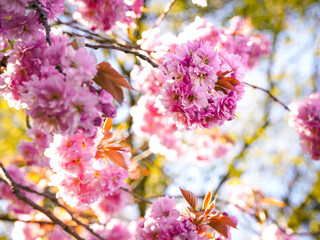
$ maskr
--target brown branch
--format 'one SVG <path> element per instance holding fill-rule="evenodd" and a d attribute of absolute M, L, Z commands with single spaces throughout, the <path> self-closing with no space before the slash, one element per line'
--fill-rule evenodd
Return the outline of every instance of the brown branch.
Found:
<path fill-rule="evenodd" d="M 125 53 L 129 53 L 134 55 L 146 61 L 151 64 L 154 68 L 158 68 L 159 66 L 159 65 L 151 60 L 151 59 L 144 55 L 136 51 L 134 51 L 130 49 L 122 47 L 115 46 L 110 44 L 111 45 L 101 45 L 103 44 L 95 45 L 86 43 L 85 46 L 90 48 L 97 49 L 111 49 L 121 51 Z"/>
<path fill-rule="evenodd" d="M 28 220 L 23 220 L 15 218 L 10 217 L 8 214 L 0 214 L 0 220 L 4 221 L 13 222 L 18 222 L 16 221 L 21 222 L 30 223 L 34 223 L 42 225 L 54 225 L 54 223 L 52 222 L 44 221 Z"/>
<path fill-rule="evenodd" d="M 24 202 L 30 206 L 46 215 L 53 223 L 61 226 L 63 230 L 78 240 L 84 240 L 83 238 L 79 236 L 77 232 L 68 225 L 63 222 L 52 213 L 52 212 L 45 208 L 37 204 L 28 198 L 24 195 L 21 193 L 20 188 L 17 184 L 11 177 L 5 169 L 1 162 L 0 163 L 0 172 L 3 177 L 3 178 L 9 185 L 12 191 L 17 198 L 18 199 Z"/>
<path fill-rule="evenodd" d="M 272 95 L 270 91 L 254 85 L 250 84 L 246 82 L 243 82 L 247 85 L 255 89 L 258 89 L 268 94 L 272 100 L 273 99 L 276 103 L 277 102 L 283 106 L 287 111 L 291 111 L 290 110 L 286 105 L 273 95 Z"/>
<path fill-rule="evenodd" d="M 98 238 L 102 240 L 106 240 L 105 239 L 101 237 L 101 236 L 94 232 L 92 228 L 88 225 L 82 222 L 75 217 L 74 216 L 71 210 L 59 202 L 59 201 L 53 194 L 49 193 L 39 192 L 30 188 L 30 187 L 20 184 L 16 183 L 16 186 L 19 188 L 32 193 L 45 197 L 49 199 L 53 202 L 58 206 L 62 208 L 66 211 L 68 212 L 68 213 L 71 217 L 71 219 L 79 225 L 83 226 L 84 227 L 92 234 Z M 4 179 L 0 178 L 0 181 L 6 182 Z"/>
<path fill-rule="evenodd" d="M 42 9 L 41 5 L 38 0 L 35 0 L 31 2 L 31 6 L 35 8 L 36 8 L 40 15 L 40 17 L 42 21 L 42 23 L 45 29 L 46 35 L 46 40 L 49 46 L 52 44 L 50 37 L 50 27 L 48 23 L 47 12 Z"/>

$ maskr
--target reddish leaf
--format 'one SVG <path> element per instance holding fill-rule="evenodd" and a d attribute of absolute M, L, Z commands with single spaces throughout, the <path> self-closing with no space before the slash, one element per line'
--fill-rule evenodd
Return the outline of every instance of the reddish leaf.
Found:
<path fill-rule="evenodd" d="M 205 210 L 206 210 L 210 203 L 212 195 L 212 192 L 210 191 L 208 191 L 205 197 L 202 205 L 202 209 Z"/>
<path fill-rule="evenodd" d="M 125 160 L 122 154 L 114 150 L 106 150 L 105 152 L 105 156 L 107 157 L 119 167 L 121 167 L 127 170 L 128 170 L 128 168 L 125 162 Z"/>
<path fill-rule="evenodd" d="M 236 79 L 231 77 L 226 77 L 222 80 L 227 80 L 228 82 L 234 86 L 239 85 L 237 84 L 241 84 L 239 83 L 241 82 Z"/>
<path fill-rule="evenodd" d="M 115 100 L 121 104 L 123 101 L 124 97 L 122 88 L 120 86 L 126 87 L 127 88 L 132 89 L 132 88 L 122 75 L 119 74 L 116 70 L 112 68 L 110 64 L 106 62 L 103 62 L 97 65 L 98 74 L 92 79 L 100 86 L 105 90 L 109 92 L 114 98 Z"/>
<path fill-rule="evenodd" d="M 110 131 L 112 127 L 112 118 L 107 118 L 105 121 L 103 128 L 106 132 L 110 132 Z"/>
<path fill-rule="evenodd" d="M 93 79 L 98 85 L 111 94 L 116 101 L 121 104 L 123 102 L 124 98 L 123 92 L 122 88 L 116 85 L 105 77 L 103 73 L 98 72 L 98 73 Z"/>
<path fill-rule="evenodd" d="M 210 218 L 210 222 L 208 225 L 212 227 L 213 229 L 217 231 L 225 237 L 228 238 L 228 226 L 235 228 L 236 228 L 236 226 L 232 220 L 232 219 L 227 216 L 221 215 L 223 216 L 217 216 L 211 219 Z"/>
<path fill-rule="evenodd" d="M 183 196 L 189 204 L 194 210 L 197 210 L 198 207 L 197 198 L 192 192 L 185 190 L 181 188 L 180 189 L 180 190 Z"/>
<path fill-rule="evenodd" d="M 99 72 L 101 72 L 106 76 L 108 77 L 110 81 L 114 82 L 116 84 L 129 89 L 133 89 L 123 76 L 120 74 L 113 68 L 111 66 L 108 62 L 103 62 L 99 64 L 98 64 L 97 68 Z"/>
<path fill-rule="evenodd" d="M 217 219 L 215 219 L 209 222 L 211 223 L 207 224 L 210 226 L 216 231 L 225 237 L 228 238 L 228 228 L 226 224 L 221 221 Z"/>
<path fill-rule="evenodd" d="M 229 89 L 235 91 L 236 91 L 236 90 L 231 83 L 230 84 L 227 80 L 221 79 L 222 80 L 218 80 L 216 83 L 216 85 L 223 87 L 227 89 Z"/>
<path fill-rule="evenodd" d="M 214 208 L 215 204 L 215 203 L 213 200 L 205 211 L 205 214 L 207 214 Z"/>
<path fill-rule="evenodd" d="M 228 94 L 226 90 L 224 88 L 217 86 L 214 88 L 216 91 L 221 91 L 225 94 Z"/>

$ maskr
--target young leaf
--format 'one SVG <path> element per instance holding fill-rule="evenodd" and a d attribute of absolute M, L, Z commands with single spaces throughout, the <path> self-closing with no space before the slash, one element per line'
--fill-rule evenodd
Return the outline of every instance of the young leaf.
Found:
<path fill-rule="evenodd" d="M 119 167 L 121 167 L 127 170 L 128 170 L 128 168 L 125 162 L 125 160 L 122 154 L 114 150 L 106 150 L 105 152 L 105 156 L 107 157 Z"/>
<path fill-rule="evenodd" d="M 113 68 L 111 66 L 108 62 L 103 62 L 99 64 L 98 64 L 97 68 L 99 72 L 101 72 L 111 81 L 116 84 L 129 89 L 133 89 L 123 76 L 120 74 Z"/>
<path fill-rule="evenodd" d="M 215 219 L 209 222 L 211 223 L 207 224 L 214 229 L 216 231 L 225 237 L 228 238 L 228 229 L 226 224 L 225 224 L 221 221 Z"/>
<path fill-rule="evenodd" d="M 236 91 L 236 90 L 231 83 L 230 84 L 227 80 L 221 79 L 222 80 L 218 80 L 216 83 L 216 85 L 223 87 L 227 89 L 229 89 L 235 91 Z"/>
<path fill-rule="evenodd" d="M 107 118 L 105 121 L 103 128 L 106 132 L 110 132 L 110 131 L 112 127 L 112 118 Z"/>
<path fill-rule="evenodd" d="M 228 238 L 228 226 L 235 228 L 236 228 L 236 226 L 232 220 L 232 219 L 227 216 L 221 215 L 223 216 L 217 216 L 211 219 L 208 225 L 212 227 L 213 229 L 217 231 L 225 237 Z"/>
<path fill-rule="evenodd" d="M 237 79 L 230 77 L 225 77 L 224 80 L 226 80 L 231 84 L 234 86 L 240 84 L 240 80 L 239 82 Z"/>
<path fill-rule="evenodd" d="M 208 191 L 205 197 L 202 205 L 202 209 L 205 210 L 206 210 L 209 205 L 212 195 L 212 192 L 210 191 Z"/>
<path fill-rule="evenodd" d="M 185 190 L 181 188 L 180 189 L 180 190 L 183 196 L 189 204 L 194 210 L 197 210 L 198 207 L 197 198 L 192 192 Z"/>

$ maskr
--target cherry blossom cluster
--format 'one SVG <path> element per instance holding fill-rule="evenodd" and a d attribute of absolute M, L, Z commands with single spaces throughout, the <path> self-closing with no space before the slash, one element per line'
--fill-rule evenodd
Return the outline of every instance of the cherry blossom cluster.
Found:
<path fill-rule="evenodd" d="M 32 117 L 34 125 L 46 133 L 54 133 L 66 135 L 73 135 L 80 128 L 86 136 L 93 136 L 98 128 L 102 123 L 102 115 L 109 117 L 115 117 L 116 111 L 112 103 L 112 97 L 106 92 L 102 90 L 98 92 L 93 86 L 93 77 L 97 71 L 95 66 L 96 60 L 83 46 L 75 50 L 64 36 L 51 36 L 52 41 L 52 45 L 48 47 L 44 35 L 38 39 L 28 43 L 21 41 L 17 42 L 8 60 L 8 65 L 6 71 L 0 76 L 1 94 L 8 101 L 9 105 L 18 109 L 22 107 L 25 109 L 27 114 Z"/>
<path fill-rule="evenodd" d="M 32 142 L 23 141 L 19 143 L 17 149 L 20 155 L 26 160 L 27 164 L 28 165 L 32 166 L 49 167 L 49 159 L 43 155 L 45 149 L 50 146 L 49 145 L 52 140 L 52 134 L 47 134 L 40 130 L 35 126 L 27 130 L 27 134 L 32 140 Z"/>
<path fill-rule="evenodd" d="M 222 55 L 215 51 L 208 42 L 203 43 L 199 41 L 195 42 L 188 42 L 177 47 L 175 55 L 170 53 L 165 55 L 162 65 L 162 69 L 170 80 L 164 82 L 160 100 L 166 111 L 166 114 L 174 120 L 180 128 L 211 128 L 218 125 L 222 125 L 226 121 L 234 120 L 237 106 L 237 101 L 241 100 L 244 90 L 244 84 L 241 84 L 239 80 L 243 79 L 245 69 L 240 60 L 240 56 L 233 54 Z M 230 86 L 225 85 L 225 79 Z"/>
<path fill-rule="evenodd" d="M 194 22 L 185 27 L 184 31 L 179 34 L 178 38 L 181 42 L 194 41 L 200 41 L 204 42 L 209 41 L 212 46 L 218 50 L 221 54 L 234 53 L 241 56 L 240 60 L 246 67 L 250 69 L 257 65 L 261 57 L 270 53 L 271 51 L 271 41 L 265 35 L 257 33 L 252 33 L 253 28 L 249 19 L 244 19 L 238 16 L 236 16 L 229 20 L 229 28 L 221 29 L 216 28 L 214 24 L 201 17 L 196 17 Z"/>
<path fill-rule="evenodd" d="M 87 27 L 93 30 L 97 29 L 101 31 L 105 31 L 109 30 L 117 24 L 128 26 L 134 23 L 135 19 L 140 17 L 142 12 L 143 0 L 99 0 L 95 1 L 85 0 L 71 0 L 70 2 L 77 5 L 78 9 L 73 13 L 74 20 L 75 19 Z"/>
<path fill-rule="evenodd" d="M 114 192 L 114 193 L 104 197 L 99 200 L 91 205 L 91 207 L 95 213 L 95 214 L 98 218 L 100 223 L 104 224 L 108 222 L 114 215 L 121 212 L 125 207 L 126 206 L 133 201 L 132 197 L 131 197 L 130 193 L 127 192 L 123 190 L 120 189 Z M 129 189 L 129 186 L 124 187 L 128 189 Z"/>
<path fill-rule="evenodd" d="M 27 0 L 19 0 L 13 1 L 9 0 L 5 0 L 0 2 L 0 37 L 11 40 L 20 40 L 24 42 L 29 42 L 40 37 L 42 35 L 43 25 L 42 27 L 40 16 L 36 9 L 26 10 L 29 4 L 32 6 L 34 2 Z M 64 8 L 64 0 L 40 0 L 39 2 L 35 1 L 38 4 L 47 12 L 48 19 L 54 19 L 57 14 L 61 14 Z"/>
<path fill-rule="evenodd" d="M 202 237 L 198 235 L 196 229 L 196 225 L 191 222 L 189 218 L 180 216 L 180 212 L 175 208 L 175 199 L 165 196 L 157 199 L 151 206 L 148 210 L 146 214 L 145 219 L 140 222 L 137 231 L 137 239 L 145 240 L 146 239 L 154 240 L 157 239 L 165 240 L 184 239 L 204 239 L 210 239 L 206 237 Z"/>
<path fill-rule="evenodd" d="M 289 125 L 293 128 L 299 133 L 300 137 L 300 143 L 304 152 L 308 154 L 312 159 L 316 160 L 320 160 L 320 108 L 319 104 L 320 100 L 320 91 L 309 95 L 302 101 L 295 101 L 291 103 L 289 107 L 290 111 Z"/>
<path fill-rule="evenodd" d="M 50 158 L 50 165 L 55 174 L 51 176 L 51 184 L 59 189 L 57 196 L 62 197 L 68 204 L 73 206 L 83 204 L 87 205 L 92 203 L 103 197 L 114 194 L 121 187 L 126 187 L 124 181 L 128 176 L 128 172 L 124 169 L 111 164 L 104 159 L 96 156 L 97 150 L 97 146 L 100 140 L 99 137 L 95 139 L 85 137 L 81 131 L 77 134 L 72 136 L 64 136 L 56 134 L 53 141 L 45 152 L 46 157 Z M 126 159 L 127 162 L 130 158 L 129 149 L 127 149 L 121 153 Z"/>

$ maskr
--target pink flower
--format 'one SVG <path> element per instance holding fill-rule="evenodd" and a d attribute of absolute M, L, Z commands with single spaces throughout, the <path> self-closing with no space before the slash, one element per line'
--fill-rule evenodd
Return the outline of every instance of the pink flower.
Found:
<path fill-rule="evenodd" d="M 98 218 L 100 223 L 107 223 L 112 217 L 114 215 L 121 212 L 132 200 L 131 194 L 123 190 L 120 189 L 110 195 L 103 197 L 92 205 L 92 209 L 93 209 Z M 126 189 L 129 189 L 129 186 L 127 186 Z"/>
<path fill-rule="evenodd" d="M 319 146 L 320 140 L 320 108 L 319 104 L 320 98 L 320 91 L 317 92 L 312 94 L 306 97 L 304 101 L 295 101 L 289 105 L 290 111 L 289 126 L 293 127 L 299 134 L 300 136 L 301 143 L 303 150 L 315 160 L 320 160 L 320 150 Z"/>
<path fill-rule="evenodd" d="M 175 200 L 176 199 L 172 198 L 171 199 L 167 196 L 163 197 L 161 197 L 157 199 L 157 201 L 152 204 L 151 210 L 150 217 L 155 218 L 153 219 L 160 218 L 173 217 L 178 218 L 180 215 L 179 211 L 175 209 Z"/>
<path fill-rule="evenodd" d="M 176 48 L 176 54 L 167 53 L 164 57 L 163 65 L 160 66 L 168 76 L 173 78 L 165 82 L 162 86 L 162 91 L 159 99 L 165 110 L 167 115 L 173 119 L 180 128 L 210 128 L 217 125 L 221 125 L 226 121 L 233 120 L 236 109 L 238 100 L 240 100 L 243 94 L 243 84 L 239 81 L 243 76 L 245 70 L 239 56 L 233 54 L 223 55 L 213 50 L 209 42 L 203 43 L 199 41 L 197 42 L 188 42 Z M 238 82 L 232 90 L 218 84 L 229 79 L 237 79 Z"/>
<path fill-rule="evenodd" d="M 7 37 L 11 40 L 21 40 L 25 42 L 29 42 L 41 38 L 42 33 L 39 31 L 43 28 L 39 20 L 40 19 L 38 13 L 34 11 L 30 11 L 27 16 L 21 15 L 16 15 L 9 19 L 5 19 L 4 22 L 5 29 L 8 33 L 7 32 Z"/>

